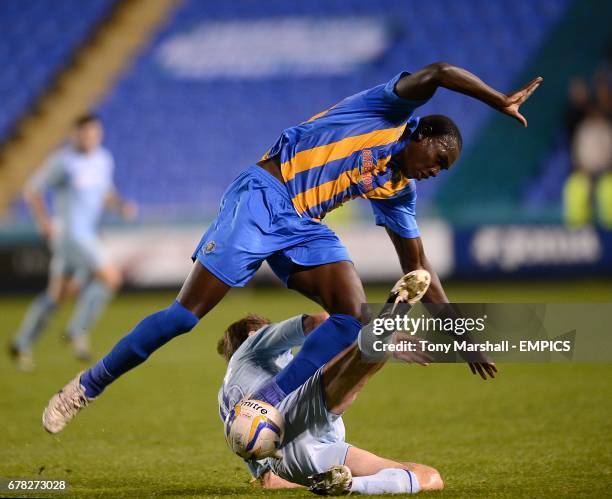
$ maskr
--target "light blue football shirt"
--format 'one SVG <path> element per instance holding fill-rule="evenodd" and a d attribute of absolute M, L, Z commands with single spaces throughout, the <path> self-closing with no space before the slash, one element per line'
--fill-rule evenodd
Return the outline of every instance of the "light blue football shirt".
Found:
<path fill-rule="evenodd" d="M 292 360 L 291 348 L 302 345 L 305 338 L 303 327 L 303 314 L 286 320 L 263 327 L 247 339 L 236 351 L 230 360 L 223 383 L 218 395 L 220 417 L 224 421 L 229 411 L 242 399 L 258 390 Z M 341 416 L 325 425 L 310 428 L 312 421 L 296 420 L 299 404 L 320 405 L 320 401 L 299 395 L 299 389 L 290 394 L 278 407 L 286 422 L 291 422 L 302 430 L 289 453 L 283 452 L 283 459 L 290 468 L 294 469 L 306 464 L 301 461 L 301 455 L 308 454 L 310 450 L 325 444 L 335 444 L 340 440 L 344 441 L 344 426 Z M 275 459 L 270 458 L 258 461 L 250 461 L 246 463 L 252 475 L 259 478 L 266 469 L 274 469 Z M 319 411 L 321 407 L 313 407 L 313 411 Z"/>
<path fill-rule="evenodd" d="M 293 359 L 291 348 L 301 346 L 305 338 L 303 327 L 303 315 L 299 315 L 278 323 L 274 323 L 259 329 L 256 333 L 245 340 L 233 355 L 229 362 L 222 386 L 218 394 L 219 414 L 223 422 L 229 411 L 244 397 L 253 393 L 269 381 Z M 256 477 L 260 476 L 265 470 L 270 468 L 269 459 L 247 463 L 251 474 Z"/>
<path fill-rule="evenodd" d="M 301 346 L 305 338 L 302 321 L 304 315 L 299 315 L 278 323 L 274 323 L 261 328 L 253 335 L 246 339 L 231 357 L 218 397 L 220 418 L 224 420 L 229 411 L 244 397 L 253 393 L 274 377 L 278 372 L 290 362 L 293 357 L 290 350 L 294 347 Z"/>
<path fill-rule="evenodd" d="M 54 222 L 58 230 L 57 239 L 67 239 L 86 240 L 95 237 L 98 223 L 102 213 L 107 195 L 114 190 L 113 178 L 114 162 L 112 155 L 106 148 L 100 147 L 88 153 L 81 152 L 70 145 L 60 149 L 51 155 L 30 180 L 28 188 L 41 193 L 52 191 L 53 212 Z"/>

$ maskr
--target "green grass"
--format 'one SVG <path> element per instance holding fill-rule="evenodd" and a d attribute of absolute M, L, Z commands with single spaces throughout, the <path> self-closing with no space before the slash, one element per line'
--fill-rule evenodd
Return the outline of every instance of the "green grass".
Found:
<path fill-rule="evenodd" d="M 215 343 L 224 326 L 245 312 L 254 311 L 278 319 L 317 308 L 294 293 L 275 289 L 233 291 L 192 333 L 174 340 L 139 368 L 117 382 L 59 436 L 46 435 L 40 425 L 40 414 L 49 397 L 81 368 L 58 339 L 69 309 L 58 316 L 36 349 L 37 370 L 32 373 L 17 373 L 3 356 L 0 361 L 0 477 L 67 479 L 71 486 L 68 496 L 127 497 L 175 496 L 190 497 L 241 495 L 245 497 L 310 496 L 305 490 L 272 492 L 254 488 L 242 463 L 227 450 L 217 414 L 216 393 L 224 372 L 224 362 L 215 352 Z M 375 377 L 345 417 L 349 442 L 385 456 L 426 463 L 439 469 L 446 483 L 446 490 L 432 497 L 602 497 L 610 495 L 612 459 L 610 447 L 612 406 L 611 365 L 563 364 L 533 365 L 500 365 L 500 378 L 486 383 L 471 375 L 465 365 L 436 365 L 426 368 L 394 364 L 386 367 Z M 608 283 L 578 283 L 564 286 L 532 283 L 507 285 L 456 285 L 449 288 L 454 301 L 612 301 L 612 286 Z M 97 356 L 103 354 L 144 315 L 169 304 L 172 294 L 127 294 L 116 299 L 97 326 L 94 339 Z M 1 342 L 6 342 L 19 322 L 28 302 L 27 298 L 0 298 Z M 383 298 L 383 288 L 369 291 L 371 301 Z"/>

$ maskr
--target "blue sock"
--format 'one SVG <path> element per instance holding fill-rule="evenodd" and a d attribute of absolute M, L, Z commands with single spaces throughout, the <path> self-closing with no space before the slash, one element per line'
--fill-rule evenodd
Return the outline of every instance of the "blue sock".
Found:
<path fill-rule="evenodd" d="M 86 395 L 91 398 L 95 397 L 101 393 L 107 385 L 126 372 L 145 361 L 153 352 L 175 337 L 191 330 L 199 322 L 199 318 L 176 301 L 170 307 L 146 317 L 127 335 L 121 339 L 105 357 L 81 376 L 81 383 L 85 388 Z"/>
<path fill-rule="evenodd" d="M 252 396 L 253 398 L 265 401 L 275 406 L 290 393 L 299 387 L 308 379 L 322 366 L 347 347 L 354 343 L 362 326 L 360 322 L 352 316 L 341 314 L 333 314 L 317 328 L 309 334 L 300 350 L 291 362 L 268 383 Z"/>
<path fill-rule="evenodd" d="M 104 364 L 102 359 L 91 368 L 86 371 L 81 375 L 80 382 L 85 389 L 86 397 L 93 398 L 100 394 L 104 389 L 108 385 L 116 378 L 109 373 Z"/>

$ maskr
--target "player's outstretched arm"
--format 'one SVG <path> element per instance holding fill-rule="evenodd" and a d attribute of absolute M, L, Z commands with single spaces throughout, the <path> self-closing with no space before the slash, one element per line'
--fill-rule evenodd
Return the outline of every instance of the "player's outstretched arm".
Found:
<path fill-rule="evenodd" d="M 520 106 L 529 98 L 542 82 L 543 78 L 538 76 L 518 90 L 507 95 L 492 88 L 471 72 L 459 67 L 443 62 L 437 62 L 427 66 L 416 72 L 400 79 L 396 85 L 395 91 L 400 97 L 411 100 L 422 100 L 430 98 L 439 86 L 478 99 L 499 111 L 514 118 L 527 128 L 527 121 L 520 111 Z"/>
<path fill-rule="evenodd" d="M 422 242 L 420 237 L 414 238 L 405 238 L 400 236 L 388 228 L 386 228 L 388 235 L 393 243 L 399 258 L 401 267 L 404 273 L 419 269 L 425 269 L 431 274 L 431 282 L 428 290 L 421 301 L 424 303 L 432 303 L 439 304 L 450 303 L 439 278 L 429 262 L 425 254 Z M 494 378 L 497 371 L 495 364 L 484 359 L 482 362 L 468 362 L 471 372 L 478 375 L 485 380 L 489 377 Z"/>

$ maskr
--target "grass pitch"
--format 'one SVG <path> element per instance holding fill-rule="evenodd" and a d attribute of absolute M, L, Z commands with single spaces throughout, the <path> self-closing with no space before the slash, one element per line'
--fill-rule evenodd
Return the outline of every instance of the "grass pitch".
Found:
<path fill-rule="evenodd" d="M 251 310 L 278 320 L 303 311 L 315 311 L 316 307 L 294 293 L 278 289 L 233 291 L 193 332 L 172 341 L 146 363 L 114 384 L 61 434 L 53 437 L 43 432 L 39 418 L 48 398 L 84 366 L 73 360 L 58 339 L 69 310 L 60 313 L 36 349 L 37 370 L 32 373 L 17 373 L 3 356 L 0 360 L 0 477 L 68 480 L 71 489 L 58 497 L 148 497 L 157 496 L 204 497 L 238 495 L 245 497 L 312 496 L 304 490 L 275 492 L 258 489 L 249 484 L 249 476 L 241 461 L 227 450 L 217 413 L 216 394 L 226 366 L 215 352 L 215 343 L 225 325 Z M 472 375 L 466 365 L 435 365 L 427 368 L 394 364 L 384 367 L 345 416 L 348 442 L 388 457 L 425 463 L 440 469 L 447 488 L 431 497 L 609 497 L 612 484 L 611 467 L 612 366 L 579 364 L 501 365 L 498 380 L 484 382 Z M 505 285 L 457 285 L 448 287 L 454 301 L 576 301 L 612 302 L 611 283 L 578 283 L 574 285 L 521 284 Z M 168 305 L 174 294 L 127 294 L 116 298 L 94 331 L 95 351 L 100 357 L 143 316 Z M 1 342 L 6 342 L 18 325 L 29 298 L 0 298 Z M 371 301 L 381 300 L 386 290 L 373 288 L 368 294 Z M 38 493 L 27 496 L 52 496 Z"/>

